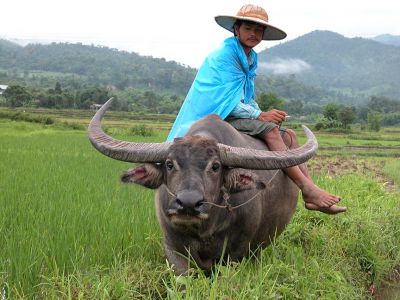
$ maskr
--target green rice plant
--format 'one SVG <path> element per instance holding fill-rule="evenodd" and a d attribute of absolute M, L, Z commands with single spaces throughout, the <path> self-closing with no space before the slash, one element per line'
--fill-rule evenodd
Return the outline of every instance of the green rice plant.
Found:
<path fill-rule="evenodd" d="M 343 197 L 343 205 L 348 206 L 348 212 L 335 216 L 304 210 L 301 200 L 292 221 L 282 235 L 258 257 L 247 258 L 240 263 L 218 264 L 210 277 L 196 269 L 187 277 L 175 276 L 165 260 L 162 247 L 162 235 L 156 220 L 153 198 L 155 192 L 133 185 L 124 185 L 119 182 L 119 175 L 131 165 L 110 159 L 92 149 L 85 132 L 76 130 L 23 122 L 7 122 L 3 120 L 0 125 L 0 296 L 9 299 L 205 299 L 365 299 L 371 296 L 366 289 L 372 284 L 378 286 L 387 273 L 400 264 L 400 225 L 399 194 L 387 192 L 383 184 L 376 182 L 372 176 L 350 174 L 332 177 L 323 172 L 314 178 L 319 186 Z M 134 137 L 136 141 L 162 141 L 167 133 L 163 131 L 152 137 Z M 117 138 L 134 139 L 125 131 L 118 131 Z"/>
<path fill-rule="evenodd" d="M 400 186 L 400 160 L 398 159 L 390 159 L 386 161 L 383 171 L 392 179 L 395 185 Z"/>
<path fill-rule="evenodd" d="M 137 257 L 143 252 L 151 253 L 148 243 L 143 244 L 144 240 L 158 230 L 153 209 L 152 192 L 137 187 L 132 190 L 118 182 L 118 175 L 124 169 L 128 168 L 128 164 L 112 161 L 94 153 L 84 134 L 57 134 L 51 135 L 33 135 L 16 138 L 12 136 L 2 136 L 1 159 L 0 231 L 3 243 L 0 263 L 1 269 L 5 268 L 9 280 L 20 283 L 20 288 L 25 290 L 37 285 L 41 272 L 70 272 L 77 264 L 82 267 L 94 264 L 109 265 L 117 257 Z"/>

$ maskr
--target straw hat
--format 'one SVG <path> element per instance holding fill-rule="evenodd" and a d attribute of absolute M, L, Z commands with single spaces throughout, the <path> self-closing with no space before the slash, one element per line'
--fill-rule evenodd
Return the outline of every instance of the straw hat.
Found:
<path fill-rule="evenodd" d="M 268 16 L 265 10 L 261 7 L 250 4 L 242 6 L 236 15 L 236 16 L 219 15 L 215 17 L 216 22 L 221 26 L 229 31 L 234 32 L 233 26 L 236 20 L 250 21 L 262 25 L 266 27 L 265 32 L 264 30 L 263 40 L 280 40 L 286 38 L 286 33 L 280 29 L 269 24 L 268 21 Z"/>

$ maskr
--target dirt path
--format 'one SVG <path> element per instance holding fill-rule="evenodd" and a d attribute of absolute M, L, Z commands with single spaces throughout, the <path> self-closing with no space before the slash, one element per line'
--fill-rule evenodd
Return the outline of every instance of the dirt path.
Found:
<path fill-rule="evenodd" d="M 316 156 L 311 160 L 307 163 L 312 174 L 327 173 L 332 176 L 341 175 L 352 173 L 371 176 L 378 182 L 384 185 L 386 189 L 390 192 L 395 192 L 400 190 L 400 187 L 396 186 L 393 180 L 383 173 L 382 169 L 383 170 L 385 162 L 382 160 L 370 160 L 365 158 L 353 157 L 350 156 L 346 157 L 330 157 Z"/>

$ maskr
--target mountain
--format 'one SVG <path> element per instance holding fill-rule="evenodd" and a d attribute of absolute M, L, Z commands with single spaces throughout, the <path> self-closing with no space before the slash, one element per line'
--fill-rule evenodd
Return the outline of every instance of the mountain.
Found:
<path fill-rule="evenodd" d="M 0 69 L 1 67 L 7 65 L 8 60 L 13 57 L 14 57 L 15 54 L 21 50 L 21 46 L 13 42 L 6 40 L 0 39 Z"/>
<path fill-rule="evenodd" d="M 373 40 L 384 44 L 396 46 L 400 46 L 400 36 L 398 36 L 387 34 L 381 34 L 383 35 L 379 35 L 371 39 Z"/>
<path fill-rule="evenodd" d="M 131 88 L 148 88 L 165 91 L 181 95 L 186 93 L 195 75 L 196 70 L 172 61 L 150 57 L 106 47 L 89 45 L 64 43 L 38 44 L 29 44 L 25 46 L 21 46 L 6 40 L 0 40 L 0 74 L 0 78 L 10 76 L 14 79 L 18 79 L 18 76 L 24 76 L 23 80 L 31 80 L 44 77 L 69 82 L 74 85 L 83 83 L 108 85 L 120 89 Z M 40 85 L 46 84 L 46 80 L 39 80 Z M 5 76 L 1 74 L 2 70 L 6 72 Z"/>
<path fill-rule="evenodd" d="M 400 98 L 400 91 L 398 87 L 400 80 L 400 48 L 363 38 L 347 38 L 337 33 L 326 31 L 314 31 L 300 37 L 265 50 L 259 53 L 260 73 L 265 74 L 273 74 L 282 76 L 289 75 L 306 84 L 332 91 L 337 91 L 345 95 L 357 95 L 367 97 L 371 95 L 376 95 Z"/>
<path fill-rule="evenodd" d="M 268 49 L 259 53 L 259 67 L 256 87 L 258 92 L 273 92 L 289 100 L 300 100 L 306 102 L 315 102 L 340 101 L 344 103 L 362 104 L 368 101 L 371 96 L 383 96 L 400 100 L 400 47 L 385 44 L 370 39 L 356 38 L 347 38 L 337 33 L 326 31 L 314 31 L 307 34 Z M 54 88 L 56 82 L 60 82 L 63 88 L 75 89 L 87 85 L 97 85 L 110 86 L 119 90 L 130 88 L 151 90 L 160 93 L 167 93 L 184 97 L 190 87 L 197 70 L 172 61 L 150 57 L 106 47 L 89 45 L 64 43 L 32 44 L 21 46 L 14 42 L 0 39 L 0 84 L 8 84 L 18 82 L 42 88 Z"/>

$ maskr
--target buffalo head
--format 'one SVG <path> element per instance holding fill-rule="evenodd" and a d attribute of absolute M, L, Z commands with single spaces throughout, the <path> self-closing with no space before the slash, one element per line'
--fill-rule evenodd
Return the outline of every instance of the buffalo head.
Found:
<path fill-rule="evenodd" d="M 220 158 L 218 145 L 215 140 L 199 136 L 189 136 L 184 138 L 176 138 L 170 147 L 165 162 L 156 164 L 146 164 L 130 170 L 123 174 L 122 181 L 139 184 L 152 189 L 158 188 L 163 184 L 166 191 L 167 201 L 162 202 L 162 210 L 172 223 L 185 225 L 198 224 L 208 219 L 213 205 L 223 206 L 221 193 L 225 192 L 230 194 L 249 189 L 255 188 L 260 189 L 265 187 L 264 183 L 258 179 L 257 175 L 245 169 L 235 168 L 229 168 L 223 165 Z"/>

